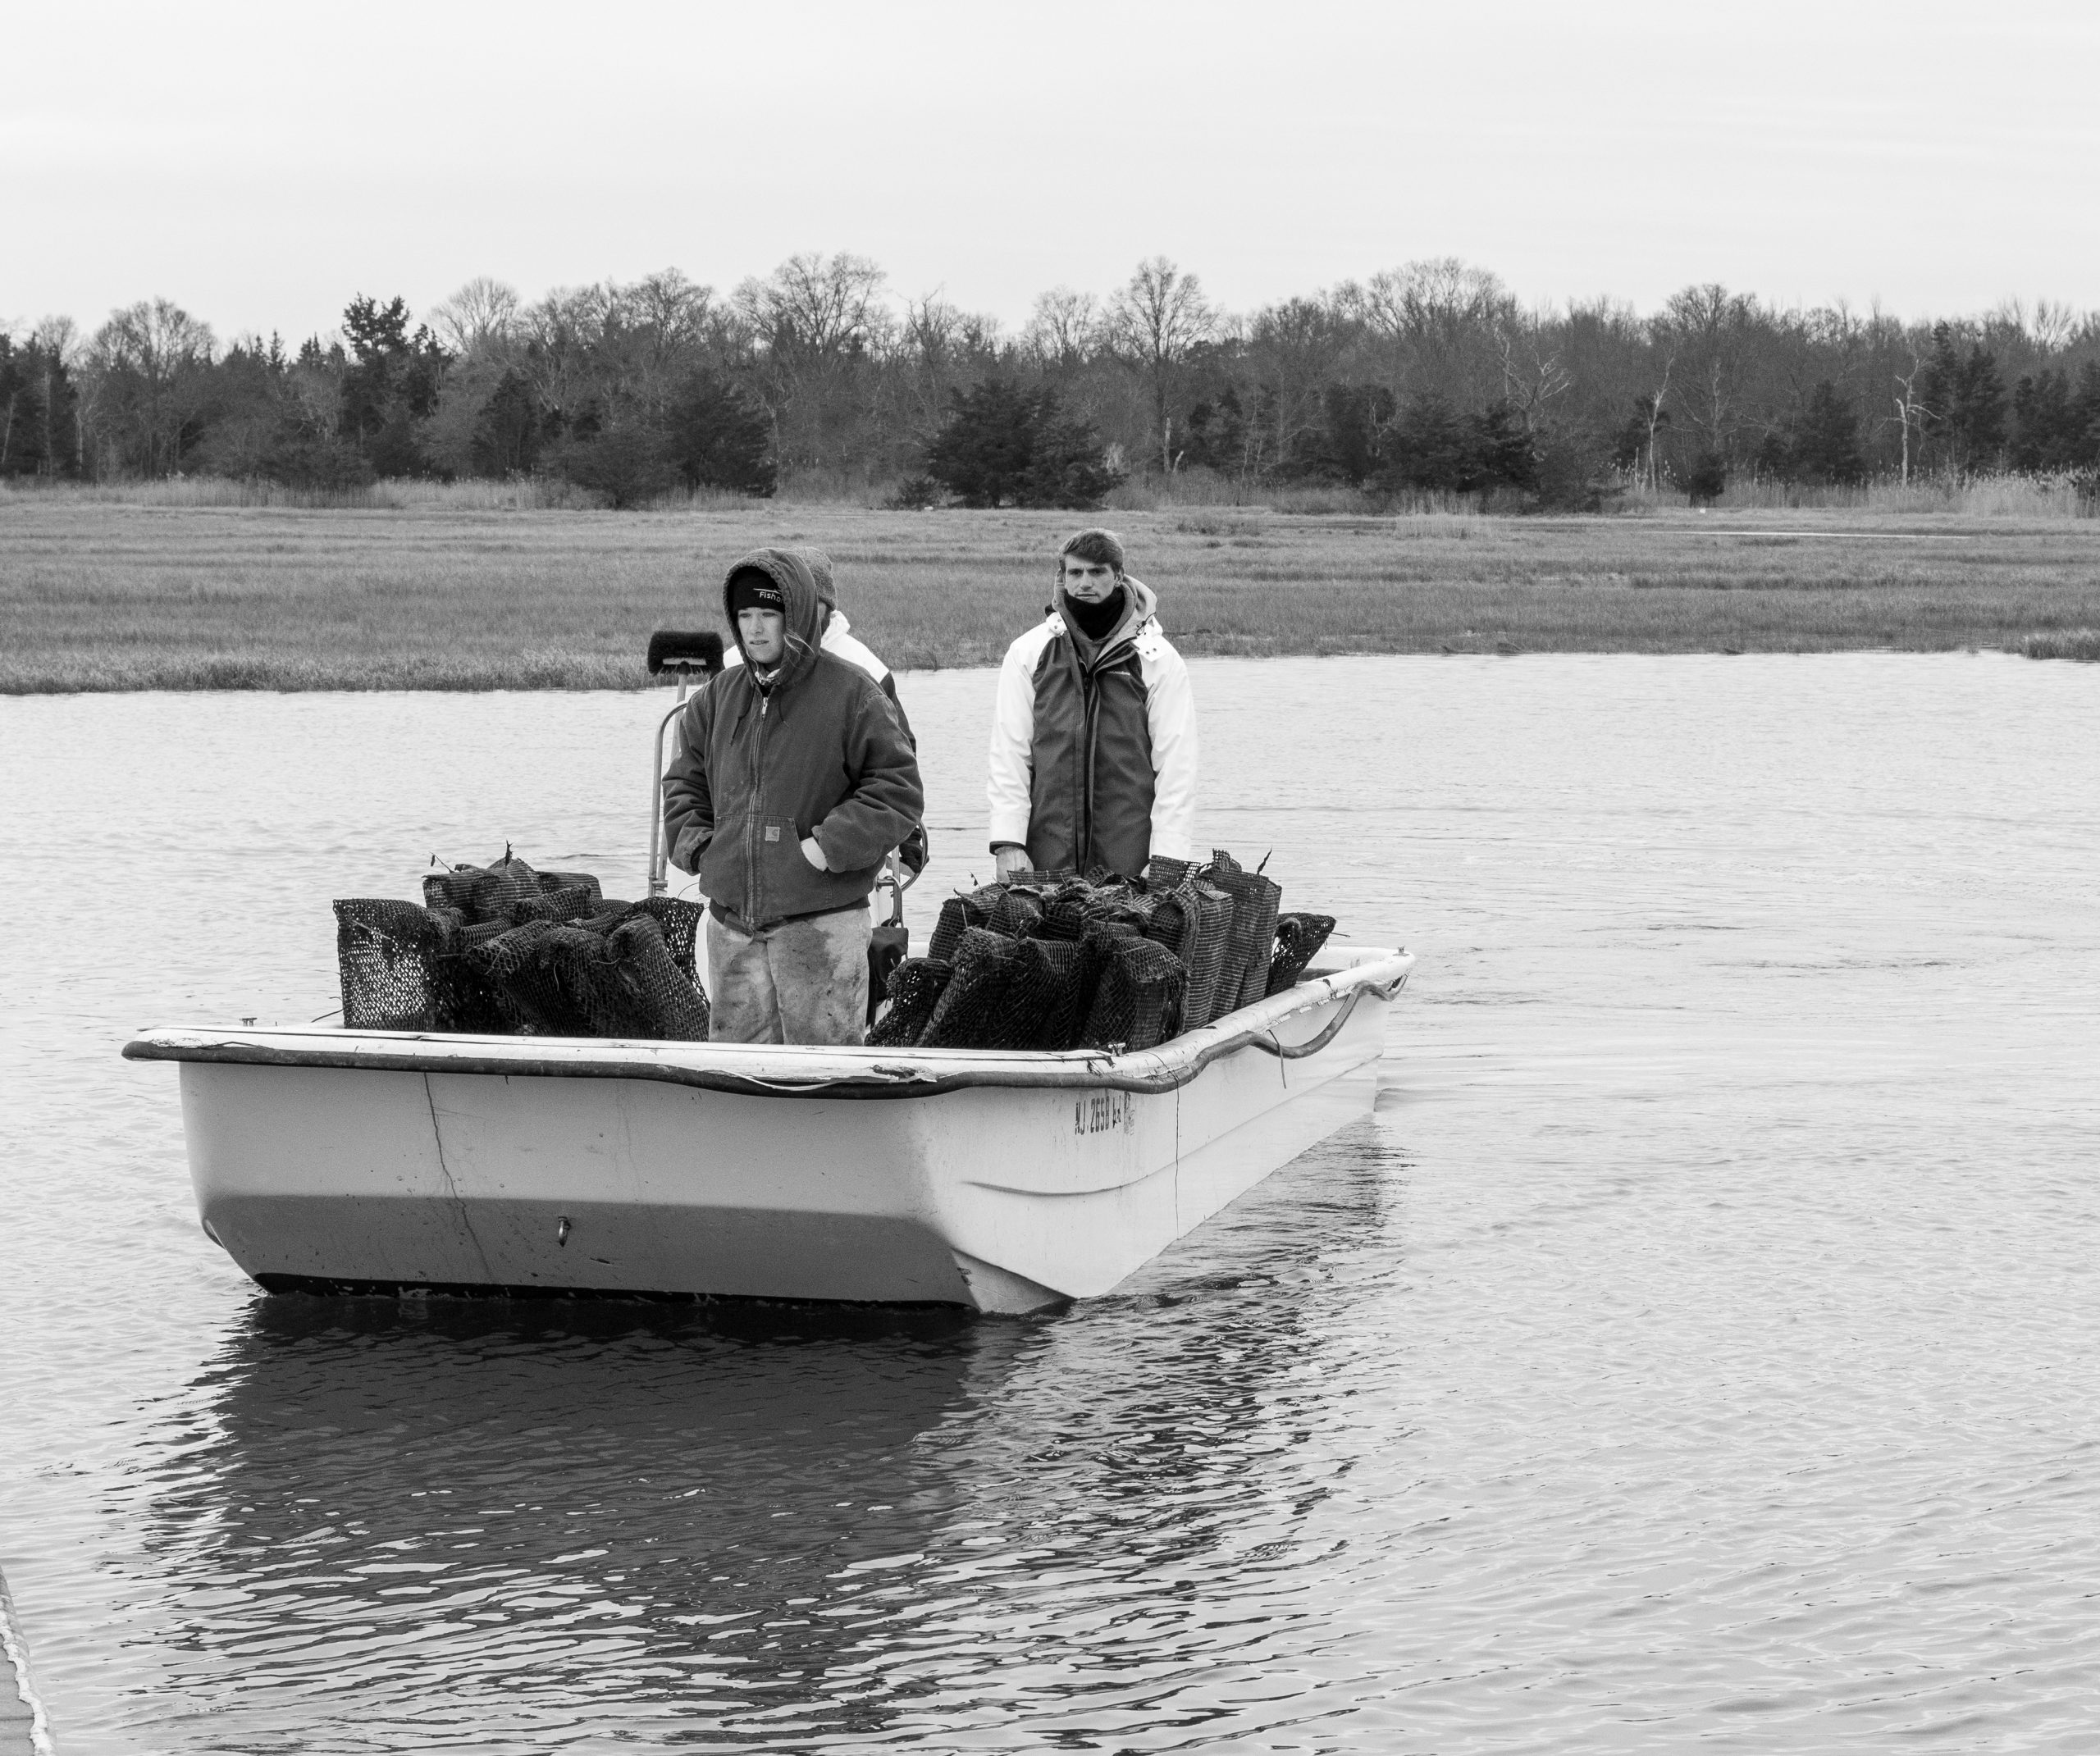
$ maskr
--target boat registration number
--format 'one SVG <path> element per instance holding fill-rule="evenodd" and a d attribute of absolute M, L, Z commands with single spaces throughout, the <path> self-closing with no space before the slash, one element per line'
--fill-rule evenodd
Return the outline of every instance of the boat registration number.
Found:
<path fill-rule="evenodd" d="M 1074 1107 L 1075 1134 L 1083 1136 L 1115 1132 L 1134 1133 L 1136 1107 L 1130 1094 L 1119 1092 L 1108 1092 L 1076 1100 Z"/>

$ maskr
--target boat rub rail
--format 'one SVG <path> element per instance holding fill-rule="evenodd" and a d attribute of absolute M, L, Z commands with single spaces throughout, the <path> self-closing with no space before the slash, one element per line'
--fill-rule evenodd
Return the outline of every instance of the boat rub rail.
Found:
<path fill-rule="evenodd" d="M 638 1079 L 746 1095 L 881 1100 L 920 1098 L 972 1088 L 1107 1089 L 1148 1094 L 1170 1092 L 1190 1083 L 1212 1062 L 1249 1047 L 1290 1060 L 1312 1056 L 1335 1038 L 1367 992 L 1389 1000 L 1404 987 L 1414 960 L 1404 951 L 1355 951 L 1349 967 L 1308 974 L 1291 988 L 1153 1049 L 1122 1056 L 1092 1049 L 1053 1053 L 940 1049 L 913 1051 L 611 1042 L 582 1038 L 554 1053 L 555 1040 L 368 1032 L 349 1038 L 341 1030 L 152 1031 L 124 1046 L 126 1059 L 504 1076 Z M 1283 1020 L 1339 998 L 1344 1003 L 1316 1036 L 1303 1043 L 1285 1044 L 1274 1033 Z M 741 1071 L 738 1060 L 758 1062 L 765 1071 Z M 811 1063 L 806 1075 L 793 1069 L 797 1060 Z"/>

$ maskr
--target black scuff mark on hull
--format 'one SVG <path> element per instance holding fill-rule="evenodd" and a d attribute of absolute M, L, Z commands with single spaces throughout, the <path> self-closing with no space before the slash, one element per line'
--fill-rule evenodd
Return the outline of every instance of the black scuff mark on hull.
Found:
<path fill-rule="evenodd" d="M 441 1132 L 428 1072 L 422 1074 L 427 1101 L 431 1122 L 433 1141 L 445 1188 L 457 1214 L 459 1227 L 472 1246 L 486 1280 L 493 1282 L 495 1278 L 491 1265 L 472 1225 L 467 1205 L 459 1193 L 445 1155 Z"/>

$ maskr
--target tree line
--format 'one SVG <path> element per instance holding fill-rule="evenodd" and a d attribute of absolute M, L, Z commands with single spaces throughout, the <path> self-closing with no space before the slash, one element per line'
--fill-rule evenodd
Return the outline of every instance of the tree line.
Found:
<path fill-rule="evenodd" d="M 1984 317 L 1906 322 L 1877 310 L 1779 308 L 1714 284 L 1687 287 L 1646 316 L 1611 299 L 1527 308 L 1491 273 L 1454 260 L 1421 262 L 1236 316 L 1212 303 L 1197 276 L 1156 257 L 1106 298 L 1061 287 L 1042 295 L 1018 331 L 933 296 L 894 300 L 879 267 L 852 254 L 808 254 L 722 294 L 673 271 L 524 299 L 503 282 L 478 278 L 418 319 L 401 299 L 352 298 L 338 333 L 297 345 L 246 335 L 221 347 L 209 326 L 163 298 L 118 310 L 90 335 L 62 317 L 0 335 L 0 475 L 113 481 L 202 472 L 335 489 L 388 477 L 559 477 L 622 507 L 684 486 L 766 495 L 783 481 L 847 490 L 888 483 L 901 504 L 1091 505 L 1123 480 L 1209 471 L 1251 492 L 1280 484 L 1340 484 L 1374 499 L 1434 490 L 1515 506 L 1596 507 L 1632 485 L 1710 497 L 1743 476 L 1810 485 L 2009 472 L 2100 479 L 2100 313 L 2012 303 Z"/>

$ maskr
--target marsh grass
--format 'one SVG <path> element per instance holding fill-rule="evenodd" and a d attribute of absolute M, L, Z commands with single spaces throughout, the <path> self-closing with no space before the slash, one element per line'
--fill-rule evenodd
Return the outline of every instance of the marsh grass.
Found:
<path fill-rule="evenodd" d="M 2030 634 L 2021 641 L 2020 650 L 2029 658 L 2066 659 L 2100 664 L 2100 629 L 2085 627 L 2047 634 Z"/>
<path fill-rule="evenodd" d="M 1970 477 L 1919 477 L 1908 484 L 1885 478 L 1853 486 L 1812 486 L 1745 478 L 1732 481 L 1715 506 L 1716 512 L 1809 511 L 1860 513 L 1884 517 L 1943 516 L 1954 518 L 2035 520 L 2090 518 L 2100 513 L 2100 501 L 2090 476 L 2007 474 Z M 1636 489 L 1623 496 L 1623 512 L 1689 511 L 1687 497 L 1678 490 Z"/>
<path fill-rule="evenodd" d="M 877 651 L 904 668 L 991 664 L 1048 604 L 1057 542 L 1080 520 L 1069 513 L 922 512 L 746 502 L 635 513 L 422 501 L 390 509 L 163 503 L 0 493 L 0 692 L 124 689 L 438 689 L 645 687 L 641 654 L 653 628 L 719 625 L 719 579 L 737 553 L 760 544 L 821 544 L 837 562 L 843 608 Z M 1136 572 L 1157 588 L 1168 632 L 1187 654 L 1829 650 L 1866 647 L 2034 649 L 2034 641 L 2089 640 L 2100 623 L 2100 531 L 2086 521 L 1888 518 L 1814 510 L 1557 520 L 1442 513 L 1399 518 L 1294 514 L 1223 506 L 1116 513 Z"/>

